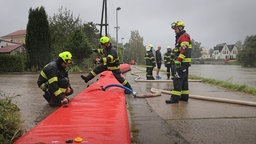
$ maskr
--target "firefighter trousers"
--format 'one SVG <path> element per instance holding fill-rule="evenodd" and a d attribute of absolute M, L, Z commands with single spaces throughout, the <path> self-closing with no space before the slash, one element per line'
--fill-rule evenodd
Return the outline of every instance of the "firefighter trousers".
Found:
<path fill-rule="evenodd" d="M 132 89 L 129 83 L 125 78 L 121 76 L 121 72 L 120 69 L 115 69 L 117 70 L 111 70 L 111 71 L 116 79 L 118 79 L 116 80 L 124 86 L 132 90 Z M 101 64 L 97 66 L 96 66 L 93 71 L 90 72 L 87 76 L 88 80 L 90 80 L 94 78 L 95 76 L 104 71 L 108 70 L 107 66 L 102 64 Z"/>
<path fill-rule="evenodd" d="M 175 77 L 173 81 L 174 88 L 171 93 L 172 94 L 171 99 L 173 99 L 177 101 L 180 100 L 184 101 L 188 101 L 189 96 L 189 92 L 188 77 L 189 68 L 190 67 L 186 66 L 181 69 L 176 70 L 179 76 L 180 77 Z"/>

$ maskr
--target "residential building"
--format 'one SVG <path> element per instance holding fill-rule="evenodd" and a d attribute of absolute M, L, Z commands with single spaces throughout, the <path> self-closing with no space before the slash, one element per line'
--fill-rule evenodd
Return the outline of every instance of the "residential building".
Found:
<path fill-rule="evenodd" d="M 14 42 L 18 43 L 25 44 L 26 32 L 26 30 L 19 30 L 17 31 L 16 31 L 1 37 L 2 40 L 11 41 L 9 42 Z"/>
<path fill-rule="evenodd" d="M 209 50 L 210 49 L 206 48 L 203 47 L 201 51 L 201 59 L 209 59 L 210 57 Z"/>
<path fill-rule="evenodd" d="M 19 30 L 4 36 L 0 38 L 0 54 L 9 54 L 13 55 L 18 53 L 22 53 L 25 52 L 25 42 L 26 34 L 26 30 Z"/>
<path fill-rule="evenodd" d="M 222 59 L 227 60 L 232 59 L 236 59 L 237 53 L 238 55 L 238 50 L 237 46 L 233 44 L 229 45 L 225 44 L 227 43 L 221 43 L 223 44 L 219 44 L 214 47 L 214 51 L 212 57 L 215 59 Z"/>

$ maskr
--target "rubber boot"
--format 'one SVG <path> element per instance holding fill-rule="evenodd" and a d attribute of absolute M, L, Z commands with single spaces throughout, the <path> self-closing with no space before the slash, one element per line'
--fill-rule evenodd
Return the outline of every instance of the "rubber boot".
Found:
<path fill-rule="evenodd" d="M 84 81 L 86 83 L 95 77 L 90 73 L 86 76 L 82 75 L 81 76 L 81 77 Z"/>
<path fill-rule="evenodd" d="M 129 83 L 127 82 L 124 86 L 132 90 L 132 89 Z M 124 93 L 126 94 L 130 94 L 131 92 L 127 90 L 125 90 Z"/>
<path fill-rule="evenodd" d="M 166 102 L 165 100 L 166 104 L 170 104 L 179 103 L 179 98 L 181 97 L 173 95 L 172 95 L 170 99 L 171 100 L 166 100 Z"/>
<path fill-rule="evenodd" d="M 189 96 L 188 94 L 182 94 L 180 100 L 181 101 L 183 101 L 188 102 Z"/>
<path fill-rule="evenodd" d="M 82 75 L 81 76 L 81 77 L 84 81 L 86 84 L 89 80 L 86 76 Z"/>
<path fill-rule="evenodd" d="M 51 94 L 47 91 L 46 90 L 43 96 L 49 104 L 50 101 L 51 99 Z"/>

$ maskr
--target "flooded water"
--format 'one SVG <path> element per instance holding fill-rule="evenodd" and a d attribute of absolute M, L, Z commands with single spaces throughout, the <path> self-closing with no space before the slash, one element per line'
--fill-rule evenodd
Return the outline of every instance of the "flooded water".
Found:
<path fill-rule="evenodd" d="M 247 85 L 251 87 L 256 88 L 256 68 L 246 68 L 236 65 L 192 65 L 190 68 L 190 74 L 200 76 L 206 78 L 211 78 L 215 79 L 229 82 L 242 85 L 243 84 Z"/>

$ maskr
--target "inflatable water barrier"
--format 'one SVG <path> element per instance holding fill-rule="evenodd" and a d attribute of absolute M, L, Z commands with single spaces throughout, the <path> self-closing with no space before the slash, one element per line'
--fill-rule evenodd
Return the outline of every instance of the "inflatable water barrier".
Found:
<path fill-rule="evenodd" d="M 131 142 L 130 132 L 127 112 L 126 107 L 126 101 L 124 91 L 124 89 L 119 87 L 106 86 L 110 84 L 120 84 L 114 77 L 111 71 L 106 71 L 101 74 L 99 80 L 95 82 L 79 94 L 72 99 L 70 103 L 57 109 L 56 111 L 51 114 L 37 125 L 17 140 L 14 144 L 53 144 L 75 143 L 98 144 L 130 144 Z M 130 71 L 130 65 L 126 64 L 122 64 L 120 68 L 122 72 Z M 102 87 L 106 87 L 103 91 Z"/>

